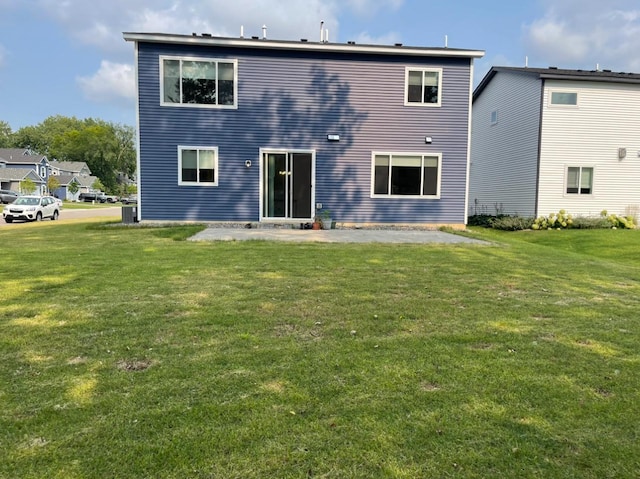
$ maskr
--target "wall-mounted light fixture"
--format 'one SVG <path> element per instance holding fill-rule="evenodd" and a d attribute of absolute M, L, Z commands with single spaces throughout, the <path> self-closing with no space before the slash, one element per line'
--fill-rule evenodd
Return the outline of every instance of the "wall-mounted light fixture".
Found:
<path fill-rule="evenodd" d="M 627 153 L 627 149 L 625 148 L 618 148 L 618 159 L 621 160 L 625 158 Z"/>
<path fill-rule="evenodd" d="M 431 144 L 432 142 L 432 137 L 428 136 L 426 137 L 425 138 L 425 143 L 427 144 Z"/>
<path fill-rule="evenodd" d="M 246 161 L 245 159 L 245 166 L 248 168 L 250 168 L 252 163 L 251 160 L 247 159 Z"/>
<path fill-rule="evenodd" d="M 330 134 L 328 135 L 327 136 L 327 140 L 330 141 L 340 141 L 340 136 L 336 134 Z"/>

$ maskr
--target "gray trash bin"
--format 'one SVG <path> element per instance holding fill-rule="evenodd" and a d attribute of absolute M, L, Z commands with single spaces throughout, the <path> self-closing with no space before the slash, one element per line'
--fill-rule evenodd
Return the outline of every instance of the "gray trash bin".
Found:
<path fill-rule="evenodd" d="M 122 207 L 122 224 L 132 224 L 137 222 L 137 206 L 132 206 L 126 205 Z"/>

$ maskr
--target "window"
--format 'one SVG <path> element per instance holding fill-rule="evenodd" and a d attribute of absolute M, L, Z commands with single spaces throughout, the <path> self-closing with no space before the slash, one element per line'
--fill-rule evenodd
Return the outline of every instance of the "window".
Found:
<path fill-rule="evenodd" d="M 194 185 L 217 186 L 218 178 L 218 154 L 217 147 L 178 147 L 179 165 L 179 179 L 178 183 L 181 185 Z"/>
<path fill-rule="evenodd" d="M 569 92 L 551 91 L 551 105 L 576 106 L 577 106 L 577 96 L 578 96 L 576 92 Z"/>
<path fill-rule="evenodd" d="M 219 60 L 161 57 L 161 105 L 218 107 L 235 108 L 237 104 L 236 95 L 237 73 L 237 62 L 232 60 Z"/>
<path fill-rule="evenodd" d="M 373 153 L 373 176 L 372 187 L 374 196 L 412 196 L 438 198 L 440 181 L 440 155 Z"/>
<path fill-rule="evenodd" d="M 567 167 L 567 175 L 566 194 L 591 194 L 593 185 L 593 167 Z"/>
<path fill-rule="evenodd" d="M 406 82 L 405 105 L 440 106 L 441 100 L 441 91 L 442 69 L 420 69 L 406 68 Z"/>
<path fill-rule="evenodd" d="M 491 125 L 497 124 L 498 122 L 498 112 L 499 111 L 495 110 L 491 112 L 490 119 Z"/>

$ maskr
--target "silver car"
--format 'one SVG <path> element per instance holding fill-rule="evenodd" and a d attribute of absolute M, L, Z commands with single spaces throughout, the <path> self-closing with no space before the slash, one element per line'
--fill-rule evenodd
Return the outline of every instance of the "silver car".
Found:
<path fill-rule="evenodd" d="M 3 218 L 7 223 L 11 223 L 15 220 L 35 221 L 39 221 L 45 218 L 50 218 L 54 220 L 58 219 L 60 212 L 60 208 L 55 198 L 48 196 L 19 196 L 13 203 L 6 206 L 3 211 Z"/>

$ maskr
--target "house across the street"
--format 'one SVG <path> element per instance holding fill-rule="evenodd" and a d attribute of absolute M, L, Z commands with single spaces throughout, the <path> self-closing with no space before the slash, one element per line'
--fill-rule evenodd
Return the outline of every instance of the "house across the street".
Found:
<path fill-rule="evenodd" d="M 207 35 L 124 33 L 124 39 L 135 44 L 138 103 L 138 214 L 140 220 L 300 223 L 311 221 L 317 213 L 329 209 L 334 220 L 343 224 L 395 224 L 464 226 L 466 222 L 473 63 L 483 51 L 460 49 L 330 43 L 324 37 L 317 41 L 279 41 L 263 38 L 224 38 Z"/>
<path fill-rule="evenodd" d="M 620 215 L 636 215 L 640 210 L 640 74 L 596 70 L 592 71 L 542 68 L 493 67 L 474 91 L 469 208 L 471 214 L 493 214 L 500 213 L 525 216 L 543 216 L 564 209 L 569 213 L 595 217 L 603 210 Z"/>

